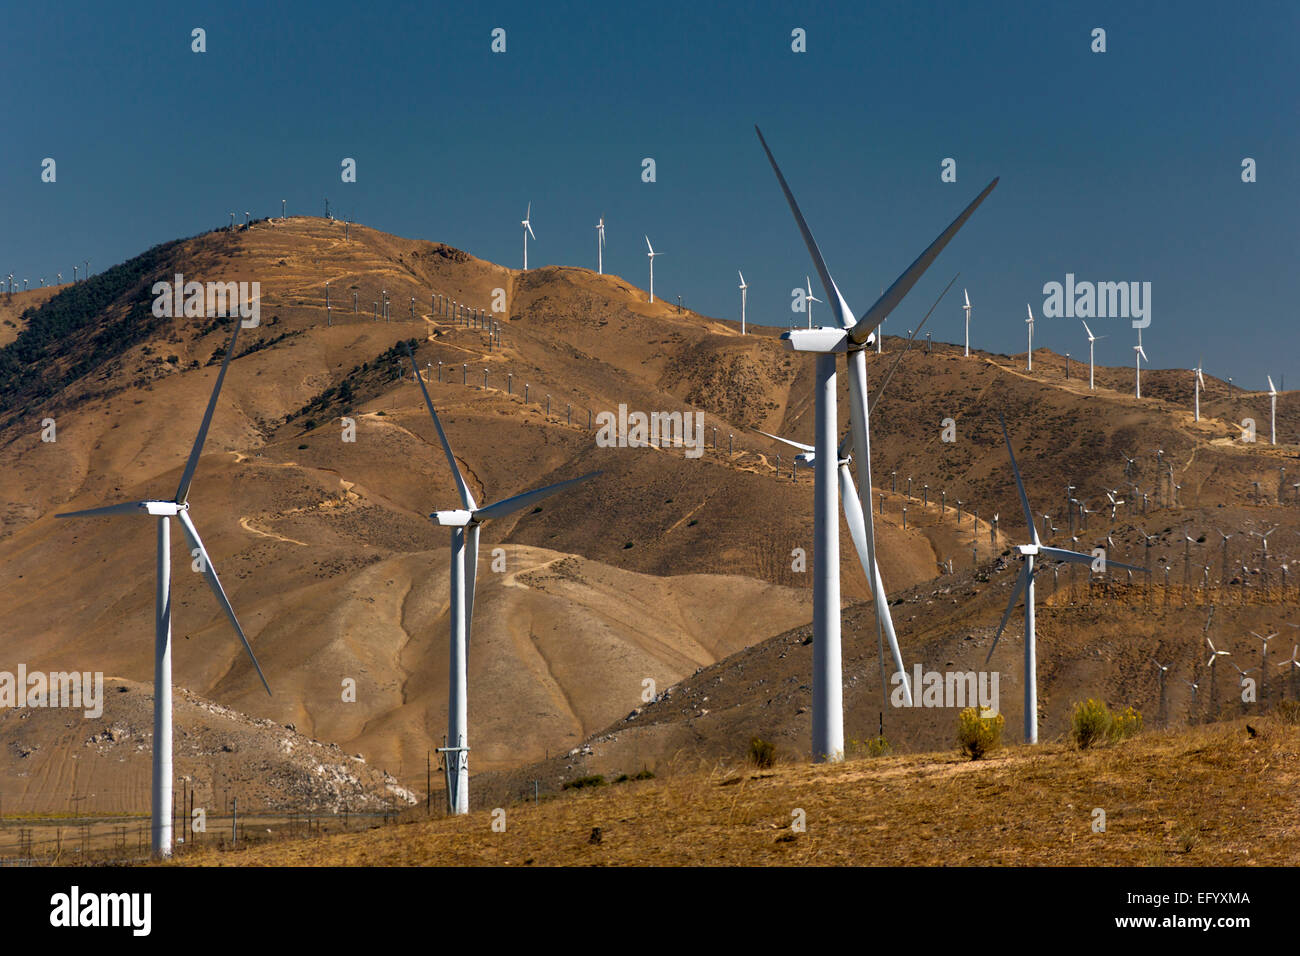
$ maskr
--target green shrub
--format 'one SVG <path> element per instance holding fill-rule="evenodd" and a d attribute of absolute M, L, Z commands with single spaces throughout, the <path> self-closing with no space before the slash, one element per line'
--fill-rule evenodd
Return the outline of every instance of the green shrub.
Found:
<path fill-rule="evenodd" d="M 633 776 L 632 780 L 641 780 L 652 779 L 656 776 L 653 772 L 647 769 L 643 769 Z"/>
<path fill-rule="evenodd" d="M 861 741 L 857 740 L 850 740 L 847 745 L 847 752 L 850 757 L 863 757 L 872 758 L 886 755 L 892 752 L 892 746 L 883 735 Z"/>
<path fill-rule="evenodd" d="M 748 758 L 754 765 L 760 768 L 770 768 L 775 764 L 776 756 L 776 750 L 775 745 L 755 736 L 749 744 Z"/>
<path fill-rule="evenodd" d="M 607 782 L 603 775 L 597 774 L 576 778 L 563 784 L 562 789 L 566 790 L 605 786 Z"/>
<path fill-rule="evenodd" d="M 1138 733 L 1142 728 L 1143 722 L 1142 715 L 1131 706 L 1120 712 L 1112 712 L 1104 702 L 1090 698 L 1086 701 L 1076 704 L 1072 714 L 1071 734 L 1077 746 L 1081 749 L 1104 742 L 1117 742 Z"/>
<path fill-rule="evenodd" d="M 1090 698 L 1086 701 L 1076 704 L 1073 711 L 1071 729 L 1072 736 L 1078 748 L 1083 749 L 1107 739 L 1110 733 L 1112 718 L 1109 710 L 1103 702 Z"/>
<path fill-rule="evenodd" d="M 961 711 L 958 720 L 957 740 L 960 751 L 975 760 L 1000 747 L 1005 718 L 999 713 L 992 717 L 981 717 L 978 708 L 970 707 Z"/>

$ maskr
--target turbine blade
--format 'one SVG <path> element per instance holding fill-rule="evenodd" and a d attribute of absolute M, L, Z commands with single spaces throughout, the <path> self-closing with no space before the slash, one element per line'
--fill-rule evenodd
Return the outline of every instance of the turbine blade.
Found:
<path fill-rule="evenodd" d="M 1085 321 L 1081 320 L 1083 325 L 1090 340 L 1090 341 L 1095 339 L 1090 329 Z"/>
<path fill-rule="evenodd" d="M 535 234 L 532 228 L 530 223 L 527 223 L 527 229 L 531 237 L 535 240 L 536 238 Z"/>
<path fill-rule="evenodd" d="M 755 129 L 761 144 L 778 180 L 799 228 L 832 307 L 836 312 L 836 320 L 841 328 L 852 328 L 854 323 L 853 315 L 830 274 L 820 250 L 786 181 L 760 130 L 756 124 Z"/>
<path fill-rule="evenodd" d="M 1016 459 L 1014 455 L 1003 415 L 999 411 L 999 417 L 1004 435 L 1004 439 L 1008 450 L 1018 491 L 1022 506 L 1032 538 L 1033 544 L 1039 544 L 1039 538 L 1031 507 L 1028 500 Z"/>
<path fill-rule="evenodd" d="M 1071 563 L 1091 565 L 1094 560 L 1093 556 L 1065 549 L 1046 546 L 1039 546 L 1039 555 Z"/>
<path fill-rule="evenodd" d="M 970 304 L 968 292 L 965 288 L 963 291 L 965 300 L 965 308 L 969 309 L 971 307 Z"/>
<path fill-rule="evenodd" d="M 268 694 L 272 693 L 260 666 L 219 580 L 217 573 L 209 555 L 201 541 L 196 528 L 187 511 L 181 510 L 177 516 L 191 548 L 199 550 L 203 566 L 203 573 L 211 590 L 221 606 L 243 644 L 245 650 Z"/>
<path fill-rule="evenodd" d="M 520 510 L 557 493 L 567 488 L 595 477 L 602 472 L 592 472 L 581 476 L 520 494 L 473 510 L 475 519 L 480 521 L 496 519 Z"/>
<path fill-rule="evenodd" d="M 467 651 L 472 632 L 472 620 L 474 604 L 475 587 L 481 526 L 477 524 L 472 524 L 466 529 L 465 540 L 464 566 L 465 608 L 465 630 L 467 641 Z"/>
<path fill-rule="evenodd" d="M 147 502 L 137 501 L 111 505 L 63 513 L 56 513 L 55 518 L 70 518 L 137 513 L 144 511 Z"/>
<path fill-rule="evenodd" d="M 651 255 L 655 254 L 653 248 L 647 236 L 645 236 L 646 243 L 649 250 L 649 254 Z"/>
<path fill-rule="evenodd" d="M 760 434 L 773 440 L 802 451 L 811 453 L 816 451 L 814 446 L 798 442 L 754 428 L 753 430 Z"/>
<path fill-rule="evenodd" d="M 454 476 L 459 494 L 463 507 L 473 512 L 477 505 L 460 471 L 440 421 L 437 415 L 415 361 L 413 353 L 408 343 L 404 343 L 424 399 L 435 425 L 438 436 Z"/>
<path fill-rule="evenodd" d="M 996 177 L 931 244 L 885 292 L 851 329 L 850 337 L 854 343 L 861 344 L 897 306 L 952 238 L 1000 181 Z"/>
<path fill-rule="evenodd" d="M 1024 564 L 1019 574 L 1004 615 L 995 635 L 995 639 L 986 658 L 986 665 L 989 663 L 999 641 L 1000 637 L 1014 610 L 1022 593 L 1025 589 L 1028 578 L 1028 565 Z"/>
<path fill-rule="evenodd" d="M 912 691 L 897 639 L 878 565 L 872 558 L 872 540 L 868 533 L 859 495 L 847 464 L 841 464 L 838 469 L 840 484 L 842 508 L 861 566 L 871 585 L 878 626 L 882 630 L 888 641 L 896 672 L 902 675 L 905 705 L 912 706 Z"/>
<path fill-rule="evenodd" d="M 200 428 L 188 459 L 174 500 L 179 503 L 185 502 L 215 409 L 223 382 L 234 351 L 235 345 L 242 320 L 237 316 L 225 358 L 219 372 Z"/>

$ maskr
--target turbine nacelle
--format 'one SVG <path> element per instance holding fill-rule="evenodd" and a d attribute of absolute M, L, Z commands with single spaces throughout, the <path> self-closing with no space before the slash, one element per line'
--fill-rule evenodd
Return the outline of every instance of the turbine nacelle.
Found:
<path fill-rule="evenodd" d="M 428 516 L 437 525 L 448 527 L 466 527 L 474 522 L 474 513 L 468 510 L 459 509 L 433 512 Z"/>
<path fill-rule="evenodd" d="M 787 350 L 820 353 L 844 353 L 848 351 L 848 331 L 842 328 L 820 327 L 809 329 L 796 329 L 785 332 L 781 336 Z M 874 333 L 863 343 L 862 347 L 874 342 Z"/>

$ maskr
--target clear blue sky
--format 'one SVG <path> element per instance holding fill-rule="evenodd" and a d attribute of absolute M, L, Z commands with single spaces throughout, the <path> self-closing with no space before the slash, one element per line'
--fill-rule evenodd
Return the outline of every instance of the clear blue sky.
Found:
<path fill-rule="evenodd" d="M 958 268 L 975 304 L 974 343 L 1002 352 L 1023 351 L 1025 302 L 1040 312 L 1043 284 L 1074 272 L 1080 279 L 1153 282 L 1152 322 L 1143 339 L 1154 367 L 1187 367 L 1203 356 L 1207 371 L 1261 388 L 1266 370 L 1300 387 L 1295 278 L 1300 234 L 1296 61 L 1300 58 L 1298 3 L 909 3 L 825 5 L 649 3 L 344 4 L 321 3 L 101 4 L 31 4 L 9 9 L 0 50 L 0 85 L 8 92 L 0 164 L 0 274 L 47 280 L 89 257 L 95 272 L 160 242 L 227 222 L 229 211 L 322 213 L 325 196 L 341 214 L 395 234 L 441 240 L 517 268 L 524 206 L 534 203 L 530 264 L 595 265 L 595 220 L 607 221 L 606 269 L 646 285 L 645 232 L 665 255 L 656 262 L 656 291 L 708 314 L 738 318 L 737 266 L 750 282 L 750 320 L 788 326 L 790 291 L 812 267 L 751 128 L 761 124 L 850 303 L 859 313 L 994 174 L 1003 182 L 887 326 L 902 332 Z M 1087 347 L 1077 319 L 1040 320 L 1034 343 L 1081 356 Z M 1100 320 L 1099 362 L 1129 364 L 1135 334 L 1126 321 Z M 930 321 L 937 339 L 960 341 L 959 290 Z M 358 183 L 339 181 L 343 156 L 358 160 Z M 57 184 L 39 182 L 42 158 L 57 159 Z M 207 54 L 190 52 L 190 30 L 207 29 Z M 1258 161 L 1258 183 L 1241 183 L 1242 157 Z M 507 53 L 489 52 L 492 28 L 507 30 Z M 940 182 L 942 158 L 957 159 L 957 183 Z M 808 53 L 791 53 L 792 28 L 806 29 Z M 1105 27 L 1108 52 L 1092 54 L 1090 32 Z M 657 183 L 641 183 L 642 158 L 657 160 Z"/>

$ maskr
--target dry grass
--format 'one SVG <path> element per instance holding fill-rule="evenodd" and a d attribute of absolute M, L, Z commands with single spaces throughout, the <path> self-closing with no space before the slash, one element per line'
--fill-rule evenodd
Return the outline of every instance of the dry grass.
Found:
<path fill-rule="evenodd" d="M 368 832 L 287 841 L 234 853 L 207 852 L 186 857 L 185 865 L 836 865 L 1295 865 L 1300 862 L 1300 823 L 1294 814 L 1294 795 L 1300 776 L 1300 728 L 1272 718 L 1255 718 L 1252 737 L 1241 720 L 1174 733 L 1145 733 L 1124 742 L 1081 752 L 1064 743 L 1004 751 L 975 763 L 955 753 L 884 757 L 832 765 L 782 765 L 766 770 L 692 772 L 565 795 L 536 805 L 506 807 L 507 832 L 492 832 L 492 812 L 378 828 Z M 1107 832 L 1092 833 L 1093 809 L 1106 810 Z M 792 811 L 806 811 L 807 832 L 791 832 Z M 601 828 L 600 843 L 591 842 L 594 827 Z"/>

